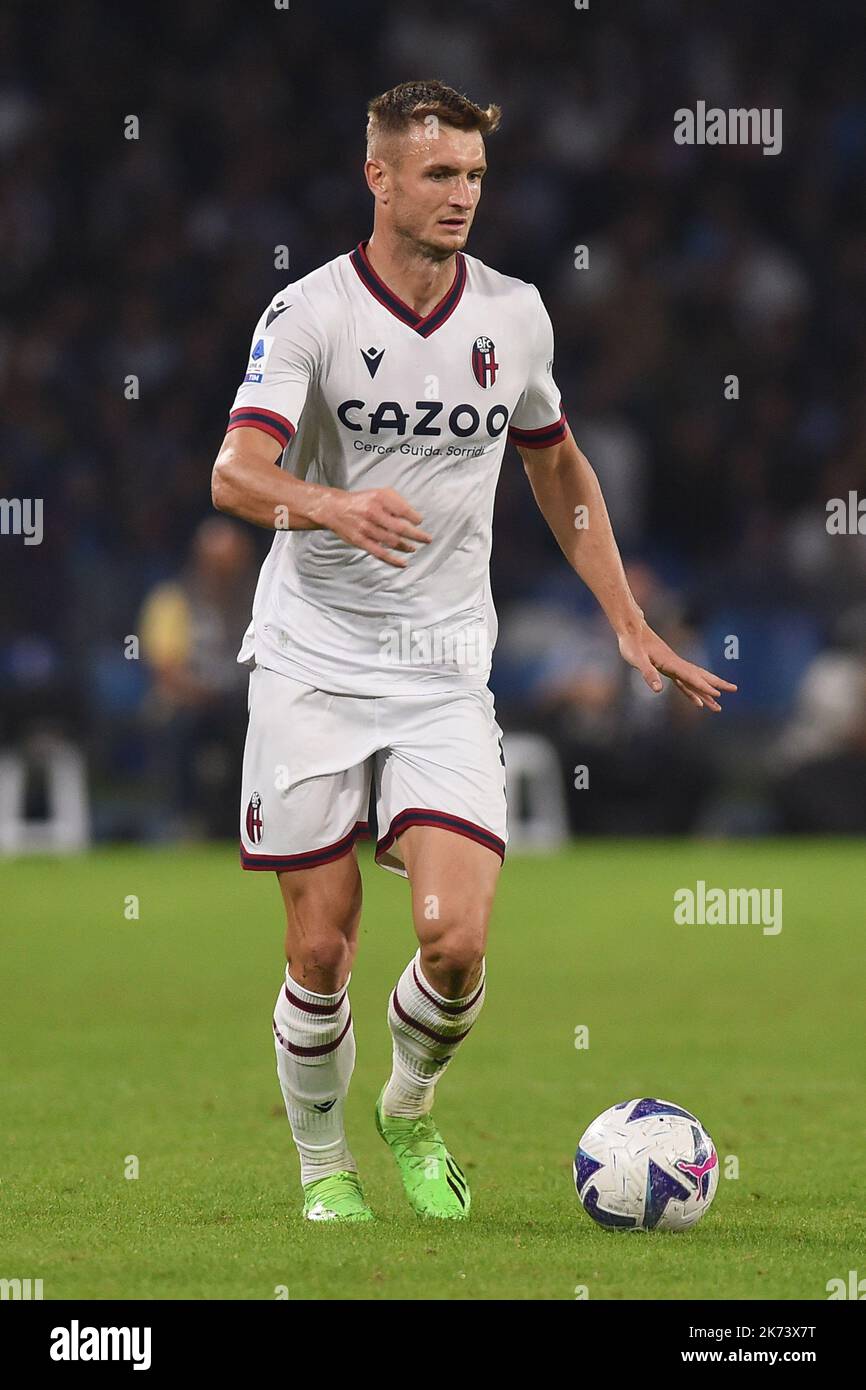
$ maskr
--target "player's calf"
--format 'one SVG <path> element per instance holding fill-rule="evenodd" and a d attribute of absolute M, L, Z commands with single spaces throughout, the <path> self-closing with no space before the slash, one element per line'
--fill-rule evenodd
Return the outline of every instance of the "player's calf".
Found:
<path fill-rule="evenodd" d="M 287 966 L 285 982 L 276 1001 L 273 1022 L 278 1077 L 293 1138 L 300 1157 L 301 1181 L 307 1193 L 310 1184 L 338 1174 L 356 1173 L 356 1165 L 347 1143 L 344 1127 L 344 1104 L 355 1061 L 355 1044 L 347 985 L 330 995 L 312 992 L 296 982 Z"/>
<path fill-rule="evenodd" d="M 470 1031 L 482 1008 L 485 990 L 485 966 L 483 957 L 473 971 L 478 977 L 469 995 L 455 999 L 440 995 L 425 976 L 420 948 L 392 991 L 388 1014 L 393 1043 L 393 1074 L 376 1102 L 376 1128 L 393 1152 L 410 1205 L 421 1215 L 445 1219 L 463 1219 L 470 1213 L 471 1197 L 465 1174 L 447 1148 L 429 1112 L 433 1103 L 435 1086 Z"/>
<path fill-rule="evenodd" d="M 478 978 L 470 993 L 464 997 L 453 999 L 445 997 L 433 988 L 423 971 L 422 952 L 420 947 L 395 986 L 389 1001 L 388 1020 L 392 1038 L 392 1074 L 383 1093 L 384 1114 L 414 1119 L 432 1109 L 435 1086 L 471 1030 L 483 1007 L 486 969 L 483 957 L 477 969 Z"/>
<path fill-rule="evenodd" d="M 360 879 L 356 861 L 351 856 L 310 870 L 281 873 L 280 884 L 286 907 L 286 952 L 289 963 L 274 1011 L 273 1030 L 279 1080 L 295 1145 L 298 1151 L 305 1197 L 304 1214 L 310 1220 L 368 1219 L 371 1215 L 363 1196 L 344 1128 L 344 1105 L 355 1061 L 355 1042 L 348 994 L 360 906 Z"/>

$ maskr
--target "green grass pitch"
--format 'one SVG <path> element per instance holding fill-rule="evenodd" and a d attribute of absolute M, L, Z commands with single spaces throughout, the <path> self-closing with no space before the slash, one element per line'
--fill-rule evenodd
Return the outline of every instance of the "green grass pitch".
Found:
<path fill-rule="evenodd" d="M 274 876 L 241 873 L 232 846 L 173 851 L 105 850 L 77 860 L 22 860 L 0 866 L 3 1068 L 0 1149 L 0 1277 L 42 1278 L 45 1299 L 274 1299 L 282 1286 L 290 1299 L 574 1299 L 581 1285 L 592 1299 L 825 1299 L 827 1280 L 866 1270 L 863 844 L 831 842 L 745 844 L 593 841 L 550 858 L 509 856 L 503 873 L 488 948 L 488 997 L 481 1019 L 442 1081 L 434 1114 L 473 1186 L 473 1216 L 466 1226 L 422 1223 L 406 1208 L 391 1155 L 375 1134 L 371 1111 L 390 1062 L 386 996 L 415 947 L 407 883 L 363 860 L 365 907 L 351 993 L 359 1055 L 348 1106 L 348 1133 L 377 1223 L 339 1229 L 302 1223 L 296 1160 L 276 1078 L 270 1015 L 283 970 L 281 905 Z M 659 1095 L 696 1111 L 716 1142 L 723 1170 L 714 1206 L 695 1230 L 684 1234 L 604 1232 L 579 1209 L 570 1164 L 583 1127 L 604 1107 L 638 1095 Z M 771 937 L 758 926 L 676 926 L 673 892 L 700 879 L 713 886 L 783 888 L 783 930 Z M 575 1048 L 576 1026 L 589 1028 L 589 1048 Z M 123 915 L 130 894 L 139 897 L 138 920 Z"/>

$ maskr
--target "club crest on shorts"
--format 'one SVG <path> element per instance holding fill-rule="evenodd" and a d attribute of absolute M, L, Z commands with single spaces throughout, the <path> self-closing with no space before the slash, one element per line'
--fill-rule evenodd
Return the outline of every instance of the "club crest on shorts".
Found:
<path fill-rule="evenodd" d="M 471 361 L 473 373 L 480 386 L 486 389 L 493 386 L 499 369 L 499 365 L 495 358 L 495 345 L 489 337 L 479 336 L 472 347 Z"/>
<path fill-rule="evenodd" d="M 263 835 L 263 818 L 261 794 L 254 792 L 251 797 L 246 813 L 246 834 L 251 843 L 257 845 L 261 842 Z"/>

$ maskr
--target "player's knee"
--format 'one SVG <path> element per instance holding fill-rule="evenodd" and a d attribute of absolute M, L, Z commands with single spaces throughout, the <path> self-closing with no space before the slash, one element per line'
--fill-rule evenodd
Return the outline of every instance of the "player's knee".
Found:
<path fill-rule="evenodd" d="M 296 915 L 295 928 L 287 935 L 286 956 L 290 971 L 300 983 L 305 983 L 310 990 L 322 993 L 331 993 L 343 988 L 353 967 L 357 946 L 357 933 L 349 920 L 344 924 L 331 920 L 325 921 L 299 920 Z"/>
<path fill-rule="evenodd" d="M 355 945 L 339 932 L 323 931 L 303 935 L 291 947 L 290 969 L 299 966 L 307 980 L 317 979 L 320 983 L 324 993 L 341 988 L 352 968 L 355 952 Z M 314 990 L 318 987 L 312 984 L 308 986 Z"/>
<path fill-rule="evenodd" d="M 461 997 L 479 975 L 485 947 L 485 924 L 464 922 L 444 931 L 433 940 L 422 945 L 421 952 L 422 969 L 438 992 L 454 998 Z"/>

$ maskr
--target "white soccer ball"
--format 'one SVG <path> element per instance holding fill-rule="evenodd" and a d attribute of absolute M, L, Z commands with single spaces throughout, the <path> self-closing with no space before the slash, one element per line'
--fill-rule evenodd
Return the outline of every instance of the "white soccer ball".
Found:
<path fill-rule="evenodd" d="M 684 1230 L 698 1222 L 713 1201 L 718 1183 L 718 1156 L 710 1136 L 692 1113 L 667 1101 L 645 1098 L 621 1102 L 599 1115 L 581 1137 L 573 1165 L 575 1186 L 583 1208 L 597 1223 L 608 1228 L 627 1229 Z"/>

